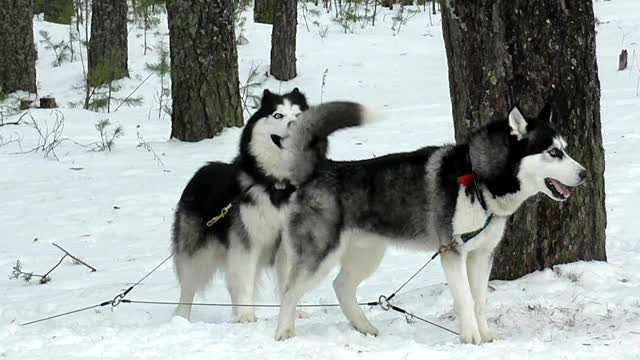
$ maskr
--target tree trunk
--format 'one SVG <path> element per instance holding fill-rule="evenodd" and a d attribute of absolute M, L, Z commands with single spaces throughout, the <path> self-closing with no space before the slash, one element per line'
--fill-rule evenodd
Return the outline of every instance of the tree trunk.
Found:
<path fill-rule="evenodd" d="M 19 90 L 36 93 L 36 75 L 35 64 L 37 57 L 33 33 L 33 0 L 11 0 L 0 5 L 0 50 L 0 94 L 7 94 Z"/>
<path fill-rule="evenodd" d="M 171 136 L 184 141 L 197 141 L 217 135 L 224 127 L 242 126 L 243 121 L 239 88 L 238 62 L 231 0 L 168 0 L 167 7 L 170 37 L 171 70 L 173 103 Z"/>
<path fill-rule="evenodd" d="M 39 14 L 44 12 L 45 6 L 45 0 L 34 0 L 33 13 L 35 15 Z"/>
<path fill-rule="evenodd" d="M 271 47 L 271 74 L 278 80 L 286 81 L 297 77 L 296 68 L 296 44 L 297 22 L 297 0 L 281 0 L 276 3 L 274 23 L 272 30 Z"/>
<path fill-rule="evenodd" d="M 61 24 L 70 24 L 71 20 L 74 15 L 74 7 L 73 0 L 43 0 L 43 4 L 44 20 L 50 22 Z"/>
<path fill-rule="evenodd" d="M 88 74 L 89 82 L 92 86 L 98 86 L 124 77 L 128 77 L 128 48 L 127 35 L 128 31 L 127 24 L 127 0 L 94 0 L 92 3 L 92 17 L 91 36 L 89 44 L 88 56 L 89 72 Z"/>
<path fill-rule="evenodd" d="M 442 3 L 443 32 L 448 60 L 450 86 L 456 141 L 463 142 L 473 129 L 499 118 L 506 118 L 511 106 L 518 104 L 525 114 L 534 117 L 547 101 L 553 106 L 552 123 L 568 141 L 570 154 L 590 171 L 588 183 L 583 186 L 565 203 L 554 202 L 541 195 L 527 201 L 511 219 L 503 240 L 497 251 L 492 277 L 499 279 L 514 279 L 531 272 L 557 264 L 581 260 L 606 260 L 605 245 L 606 219 L 604 185 L 604 162 L 600 118 L 600 87 L 596 62 L 594 17 L 591 0 L 554 0 L 532 1 L 488 0 L 473 1 L 451 0 Z"/>
<path fill-rule="evenodd" d="M 274 24 L 274 18 L 275 8 L 276 2 L 280 2 L 284 0 L 255 0 L 254 7 L 254 23 L 270 24 Z"/>

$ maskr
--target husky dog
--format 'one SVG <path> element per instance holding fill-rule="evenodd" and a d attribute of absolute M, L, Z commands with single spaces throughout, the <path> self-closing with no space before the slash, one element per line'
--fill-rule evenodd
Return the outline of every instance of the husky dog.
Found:
<path fill-rule="evenodd" d="M 413 152 L 399 153 L 361 161 L 331 161 L 324 156 L 324 147 L 317 149 L 316 144 L 337 129 L 362 124 L 368 120 L 367 112 L 360 104 L 346 103 L 325 103 L 306 111 L 290 129 L 289 135 L 282 143 L 290 173 L 290 181 L 298 188 L 290 200 L 289 215 L 283 242 L 292 266 L 282 298 L 276 339 L 281 340 L 294 336 L 294 320 L 295 308 L 302 295 L 337 265 L 341 266 L 333 285 L 342 310 L 354 328 L 365 334 L 377 335 L 378 331 L 367 319 L 356 301 L 356 289 L 361 282 L 375 271 L 383 257 L 386 243 L 421 250 L 434 250 L 442 246 L 456 244 L 452 249 L 441 254 L 442 263 L 453 298 L 456 314 L 460 322 L 462 340 L 468 344 L 493 341 L 483 310 L 494 250 L 502 238 L 507 220 L 527 198 L 541 192 L 558 201 L 565 201 L 586 178 L 588 172 L 566 152 L 566 141 L 548 124 L 551 112 L 549 105 L 534 119 L 526 119 L 515 106 L 506 119 L 485 126 L 471 135 L 467 144 L 423 148 Z"/>
<path fill-rule="evenodd" d="M 287 169 L 283 165 L 280 144 L 275 140 L 286 134 L 286 126 L 308 107 L 305 96 L 296 88 L 290 93 L 281 96 L 264 90 L 260 108 L 248 121 L 241 135 L 240 153 L 232 163 L 212 162 L 199 169 L 184 189 L 176 210 L 173 231 L 173 250 L 175 254 L 175 266 L 181 288 L 180 303 L 175 314 L 190 319 L 191 305 L 185 304 L 193 301 L 195 292 L 204 289 L 216 271 L 224 271 L 227 285 L 233 304 L 254 304 L 256 280 L 262 268 L 275 265 L 280 276 L 284 273 L 286 258 L 278 255 L 284 210 L 294 188 L 286 180 Z M 256 320 L 254 307 L 237 307 L 233 310 L 239 322 L 252 322 Z M 207 225 L 208 221 L 225 209 L 229 212 L 214 224 Z"/>

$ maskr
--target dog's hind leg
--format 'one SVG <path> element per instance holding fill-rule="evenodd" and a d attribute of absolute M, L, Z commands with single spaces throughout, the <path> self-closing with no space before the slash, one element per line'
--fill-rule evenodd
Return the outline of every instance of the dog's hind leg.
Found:
<path fill-rule="evenodd" d="M 174 314 L 182 317 L 188 320 L 190 319 L 192 306 L 189 304 L 193 302 L 197 287 L 194 281 L 194 268 L 192 259 L 187 255 L 176 255 L 175 260 L 175 264 L 181 288 L 179 301 L 180 303 L 175 310 Z"/>
<path fill-rule="evenodd" d="M 216 260 L 218 257 L 216 253 L 219 249 L 214 244 L 199 250 L 193 255 L 178 253 L 175 256 L 175 264 L 181 290 L 179 304 L 175 311 L 175 315 L 181 316 L 189 320 L 191 315 L 192 304 L 196 292 L 205 288 L 210 281 L 217 268 Z"/>
<path fill-rule="evenodd" d="M 226 282 L 233 304 L 244 305 L 233 307 L 234 314 L 239 322 L 243 323 L 256 322 L 255 307 L 245 305 L 255 305 L 255 296 L 256 280 L 260 251 L 259 244 L 252 244 L 248 247 L 243 244 L 237 235 L 230 235 L 230 246 L 227 253 L 226 276 Z"/>
<path fill-rule="evenodd" d="M 478 344 L 482 342 L 474 309 L 474 303 L 467 274 L 466 263 L 466 253 L 459 253 L 454 250 L 443 253 L 441 258 L 446 277 L 454 300 L 455 311 L 461 326 L 461 334 L 462 340 L 466 343 Z"/>
<path fill-rule="evenodd" d="M 366 248 L 360 248 L 351 241 L 348 247 L 342 257 L 340 272 L 334 281 L 333 286 L 341 308 L 343 312 L 354 328 L 363 334 L 377 336 L 379 331 L 369 322 L 361 308 L 357 302 L 356 291 L 359 284 L 371 275 L 378 267 L 384 255 L 385 249 L 384 243 L 368 243 Z"/>
<path fill-rule="evenodd" d="M 204 232 L 202 219 L 188 214 L 179 208 L 176 213 L 173 236 L 174 263 L 181 290 L 180 297 L 180 302 L 175 311 L 175 315 L 190 319 L 193 300 L 196 292 L 205 288 L 219 265 L 220 252 L 225 251 L 218 246 L 216 238 L 206 239 Z"/>
<path fill-rule="evenodd" d="M 484 311 L 486 300 L 486 293 L 492 265 L 492 251 L 484 249 L 478 249 L 468 253 L 467 264 L 467 273 L 469 280 L 470 288 L 473 298 L 475 306 L 475 313 L 481 338 L 483 342 L 492 342 L 494 339 L 489 330 Z"/>

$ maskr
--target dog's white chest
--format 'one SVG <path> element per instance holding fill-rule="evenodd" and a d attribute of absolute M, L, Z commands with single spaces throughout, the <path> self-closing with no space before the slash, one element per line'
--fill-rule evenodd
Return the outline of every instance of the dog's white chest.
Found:
<path fill-rule="evenodd" d="M 486 212 L 482 207 L 477 200 L 472 203 L 470 199 L 466 196 L 464 187 L 460 186 L 456 204 L 455 212 L 452 221 L 453 235 L 458 235 L 480 229 L 484 226 L 487 216 Z"/>
<path fill-rule="evenodd" d="M 274 207 L 268 195 L 262 188 L 251 189 L 251 196 L 254 202 L 250 204 L 245 204 L 240 207 L 240 215 L 247 231 L 252 239 L 268 244 L 276 241 L 280 234 L 285 212 L 285 205 L 279 208 Z"/>
<path fill-rule="evenodd" d="M 471 202 L 465 193 L 465 189 L 461 187 L 458 196 L 455 213 L 452 221 L 453 231 L 453 235 L 459 235 L 483 229 L 480 233 L 468 241 L 463 248 L 466 252 L 481 248 L 493 250 L 500 241 L 503 235 L 507 217 L 499 216 L 494 215 L 488 224 L 487 221 L 488 214 L 477 201 Z"/>

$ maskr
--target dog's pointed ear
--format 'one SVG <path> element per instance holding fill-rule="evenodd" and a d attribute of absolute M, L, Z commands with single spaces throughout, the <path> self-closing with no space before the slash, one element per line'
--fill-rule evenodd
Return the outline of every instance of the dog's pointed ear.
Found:
<path fill-rule="evenodd" d="M 300 91 L 298 87 L 295 87 L 292 91 L 291 93 L 295 95 L 299 95 L 300 93 Z"/>
<path fill-rule="evenodd" d="M 269 100 L 272 96 L 272 94 L 268 89 L 264 89 L 261 101 L 261 105 L 263 106 L 267 104 Z"/>
<path fill-rule="evenodd" d="M 551 121 L 552 113 L 551 105 L 549 103 L 545 103 L 545 105 L 538 115 L 537 117 L 538 119 L 539 120 L 543 122 L 548 123 Z"/>
<path fill-rule="evenodd" d="M 527 132 L 527 126 L 528 124 L 526 118 L 522 114 L 517 106 L 514 106 L 510 112 L 508 117 L 509 125 L 511 129 L 511 135 L 515 135 L 517 138 L 519 140 L 526 136 Z"/>

